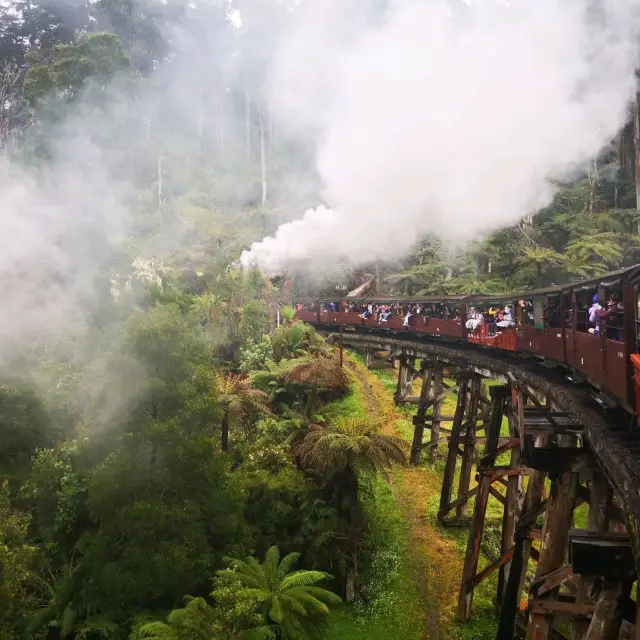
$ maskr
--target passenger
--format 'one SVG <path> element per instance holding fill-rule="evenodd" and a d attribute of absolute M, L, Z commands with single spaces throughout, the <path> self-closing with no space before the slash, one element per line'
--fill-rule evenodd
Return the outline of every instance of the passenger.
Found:
<path fill-rule="evenodd" d="M 523 322 L 526 324 L 534 324 L 534 317 L 533 308 L 531 302 L 524 300 L 520 300 L 519 305 L 523 311 Z"/>
<path fill-rule="evenodd" d="M 466 323 L 466 328 L 474 332 L 480 325 L 484 324 L 484 317 L 482 313 L 474 308 L 471 308 L 469 315 L 469 318 Z"/>
<path fill-rule="evenodd" d="M 599 302 L 599 296 L 596 292 L 592 299 L 592 304 L 588 311 L 588 321 L 591 326 L 588 330 L 588 333 L 592 335 L 598 336 L 600 332 L 599 327 L 599 321 L 598 317 L 597 312 L 603 310 Z"/>
<path fill-rule="evenodd" d="M 617 317 L 622 312 L 622 308 L 618 303 L 619 298 L 617 293 L 613 292 L 608 303 L 608 309 L 605 311 L 599 309 L 596 313 L 598 321 L 606 320 L 609 330 L 609 336 L 611 340 L 620 341 L 620 329 L 616 326 L 610 326 L 617 324 Z"/>
<path fill-rule="evenodd" d="M 502 319 L 498 322 L 497 321 L 497 326 L 501 328 L 505 328 L 514 326 L 515 322 L 514 321 L 513 309 L 511 305 L 507 305 L 502 315 Z"/>
<path fill-rule="evenodd" d="M 371 318 L 373 314 L 373 307 L 370 303 L 365 310 L 361 315 L 360 317 L 366 320 L 367 319 Z"/>
<path fill-rule="evenodd" d="M 415 310 L 411 305 L 408 309 L 403 322 L 403 327 L 405 328 L 409 328 L 410 326 L 411 321 L 415 314 Z"/>
<path fill-rule="evenodd" d="M 489 321 L 488 326 L 489 334 L 488 332 L 489 337 L 495 336 L 496 330 L 496 317 L 498 313 L 498 309 L 493 306 L 491 306 L 488 311 Z"/>

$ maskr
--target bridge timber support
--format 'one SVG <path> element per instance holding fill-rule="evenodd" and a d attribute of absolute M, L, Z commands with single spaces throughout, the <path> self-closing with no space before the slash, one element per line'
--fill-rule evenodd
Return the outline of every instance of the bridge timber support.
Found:
<path fill-rule="evenodd" d="M 555 382 L 550 385 L 512 364 L 490 362 L 491 358 L 465 358 L 441 348 L 413 348 L 398 341 L 389 343 L 389 357 L 398 371 L 395 403 L 416 405 L 410 463 L 416 466 L 426 461 L 444 466 L 437 520 L 444 526 L 468 527 L 468 537 L 458 597 L 457 618 L 464 623 L 472 618 L 474 592 L 483 581 L 492 580 L 495 587 L 495 603 L 499 618 L 496 639 L 640 640 L 640 624 L 636 625 L 636 602 L 631 598 L 639 564 L 637 505 L 630 505 L 634 490 L 640 497 L 640 486 L 625 470 L 612 468 L 613 449 L 626 441 L 640 452 L 639 437 L 630 433 L 627 425 L 611 425 L 610 448 L 598 440 L 588 414 L 570 410 L 563 389 L 554 394 Z M 373 353 L 382 351 L 379 342 L 368 346 L 367 364 L 373 365 Z M 630 462 L 617 451 L 622 467 Z"/>

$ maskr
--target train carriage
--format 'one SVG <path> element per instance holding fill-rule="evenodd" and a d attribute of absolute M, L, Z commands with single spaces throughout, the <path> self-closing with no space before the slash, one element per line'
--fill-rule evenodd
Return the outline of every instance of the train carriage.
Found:
<path fill-rule="evenodd" d="M 592 279 L 515 294 L 494 295 L 398 297 L 360 297 L 356 299 L 328 300 L 298 305 L 297 317 L 313 324 L 330 326 L 340 325 L 367 330 L 387 330 L 391 332 L 412 332 L 417 335 L 453 340 L 465 340 L 480 347 L 497 349 L 528 357 L 535 356 L 550 363 L 568 367 L 630 411 L 636 406 L 636 394 L 640 402 L 640 358 L 638 346 L 640 342 L 640 264 Z M 492 310 L 510 308 L 509 321 L 500 327 Z M 394 308 L 390 317 L 381 319 L 380 308 Z M 371 317 L 363 317 L 363 312 L 370 307 L 374 312 Z M 619 307 L 610 305 L 615 298 Z M 599 313 L 595 313 L 596 304 L 600 304 Z M 482 315 L 482 321 L 472 322 Z"/>
<path fill-rule="evenodd" d="M 385 329 L 404 330 L 412 330 L 416 332 L 454 338 L 464 339 L 464 320 L 466 316 L 465 296 L 428 296 L 406 297 L 389 297 L 380 296 L 366 298 L 350 299 L 346 302 L 357 305 L 361 309 L 365 309 L 370 305 L 377 310 L 388 307 L 393 309 L 392 315 L 386 320 L 381 318 L 379 312 L 367 320 L 360 318 L 360 322 L 366 326 Z M 353 321 L 353 314 L 349 313 L 345 318 Z M 410 312 L 407 328 L 405 324 L 406 315 Z"/>
<path fill-rule="evenodd" d="M 467 326 L 467 341 L 476 344 L 511 351 L 516 351 L 516 333 L 515 329 L 516 315 L 515 297 L 511 295 L 476 295 L 467 297 L 466 302 L 469 313 L 469 322 Z M 504 310 L 510 319 L 501 321 L 497 317 L 497 309 Z M 482 322 L 476 325 L 475 320 L 482 317 Z"/>
<path fill-rule="evenodd" d="M 527 352 L 544 359 L 550 359 L 557 362 L 565 362 L 563 331 L 564 298 L 560 286 L 551 286 L 518 294 L 515 298 L 517 306 L 516 347 L 518 351 Z"/>

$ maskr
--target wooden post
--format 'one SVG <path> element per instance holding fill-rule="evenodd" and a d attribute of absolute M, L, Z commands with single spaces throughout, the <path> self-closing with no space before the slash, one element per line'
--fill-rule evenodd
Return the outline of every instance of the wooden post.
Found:
<path fill-rule="evenodd" d="M 367 346 L 365 348 L 365 360 L 367 369 L 369 369 L 373 363 L 374 359 L 371 352 L 372 351 L 371 347 Z"/>
<path fill-rule="evenodd" d="M 340 343 L 339 355 L 340 361 L 340 367 L 343 368 L 343 325 L 341 320 L 339 327 Z"/>
<path fill-rule="evenodd" d="M 599 471 L 594 473 L 591 480 L 588 522 L 587 531 L 606 533 L 609 528 L 609 511 L 612 501 L 612 489 L 603 473 Z M 585 576 L 580 579 L 576 602 L 580 603 L 588 601 L 590 593 L 594 583 L 594 578 Z M 589 628 L 589 621 L 576 618 L 573 622 L 571 640 L 583 640 Z"/>
<path fill-rule="evenodd" d="M 506 502 L 504 507 L 503 516 L 501 542 L 501 553 L 504 554 L 515 545 L 515 537 L 516 525 L 523 507 L 524 493 L 522 475 L 512 475 L 507 478 Z M 512 561 L 508 561 L 500 568 L 498 578 L 497 597 L 496 601 L 499 609 L 501 607 Z M 511 438 L 516 439 L 520 437 L 515 412 L 512 386 L 511 393 L 512 398 L 508 413 L 509 433 Z M 511 449 L 510 467 L 516 470 L 520 465 L 521 452 L 519 448 Z"/>
<path fill-rule="evenodd" d="M 413 466 L 419 464 L 420 454 L 423 444 L 426 414 L 426 405 L 431 398 L 431 390 L 433 374 L 433 369 L 422 364 L 422 373 L 423 381 L 421 389 L 417 414 L 414 418 L 414 429 L 413 440 L 410 458 L 410 462 Z"/>
<path fill-rule="evenodd" d="M 508 386 L 498 386 L 492 388 L 490 392 L 492 403 L 491 417 L 487 434 L 484 460 L 487 467 L 482 469 L 468 540 L 458 601 L 458 619 L 463 622 L 468 621 L 471 616 L 475 580 L 479 560 L 487 506 L 493 478 L 490 469 L 495 466 L 498 449 L 500 432 L 505 405 L 505 401 L 510 391 Z"/>
<path fill-rule="evenodd" d="M 584 640 L 617 640 L 622 622 L 622 603 L 630 591 L 630 585 L 624 585 L 619 582 L 615 582 L 605 581 L 596 603 L 595 610 Z"/>
<path fill-rule="evenodd" d="M 466 414 L 466 431 L 464 441 L 464 447 L 459 482 L 458 496 L 462 496 L 468 492 L 470 487 L 471 474 L 475 452 L 476 434 L 476 419 L 482 382 L 482 378 L 476 375 L 472 379 L 470 396 Z M 456 518 L 461 519 L 467 515 L 468 505 L 466 501 L 456 507 Z"/>
<path fill-rule="evenodd" d="M 403 394 L 406 382 L 406 377 L 405 356 L 403 353 L 398 360 L 399 364 L 398 375 L 398 379 L 396 391 L 394 395 L 394 401 L 396 406 L 400 400 L 403 396 Z"/>
<path fill-rule="evenodd" d="M 553 478 L 542 537 L 541 551 L 537 571 L 538 578 L 562 567 L 565 561 L 566 552 L 578 485 L 578 475 L 570 470 L 561 471 L 559 477 Z M 554 617 L 552 613 L 542 613 L 532 612 L 529 617 L 526 640 L 545 640 L 550 638 L 553 629 Z M 539 597 L 543 600 L 552 599 L 557 592 L 557 588 Z"/>
<path fill-rule="evenodd" d="M 546 473 L 542 471 L 537 471 L 529 479 L 522 509 L 516 528 L 514 553 L 506 583 L 496 640 L 512 640 L 514 636 L 514 630 L 531 551 L 532 542 L 529 536 L 530 530 L 534 527 L 537 515 L 542 509 L 542 497 Z M 519 422 L 519 431 L 522 432 L 524 428 L 523 424 Z M 539 439 L 543 443 L 546 436 Z"/>
<path fill-rule="evenodd" d="M 437 456 L 440 433 L 442 400 L 440 398 L 444 390 L 444 373 L 442 363 L 437 363 L 434 368 L 433 381 L 434 386 L 433 397 L 438 399 L 433 406 L 433 414 L 431 430 L 431 435 L 428 454 L 430 460 L 434 461 Z"/>
<path fill-rule="evenodd" d="M 452 427 L 452 431 L 448 447 L 448 452 L 443 478 L 438 516 L 442 522 L 449 511 L 448 510 L 451 499 L 454 477 L 458 452 L 458 441 L 463 424 L 469 383 L 468 377 L 464 377 L 460 382 L 459 386 L 456 410 Z"/>
<path fill-rule="evenodd" d="M 403 392 L 401 397 L 404 398 L 412 395 L 413 384 L 414 376 L 413 371 L 415 371 L 415 357 L 411 356 L 407 356 L 405 369 L 406 371 L 405 376 L 404 387 Z"/>

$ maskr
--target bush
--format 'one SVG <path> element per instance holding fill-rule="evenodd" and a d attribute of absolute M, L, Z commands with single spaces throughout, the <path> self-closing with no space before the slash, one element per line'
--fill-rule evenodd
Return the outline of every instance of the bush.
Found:
<path fill-rule="evenodd" d="M 267 370 L 266 362 L 273 359 L 273 348 L 270 336 L 265 335 L 258 341 L 252 338 L 247 339 L 245 345 L 241 348 L 239 356 L 239 362 L 240 368 L 243 372 L 248 373 L 252 371 L 263 370 Z"/>

